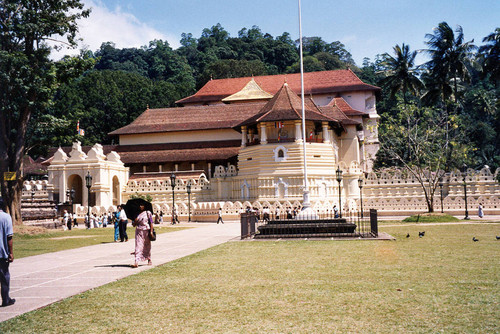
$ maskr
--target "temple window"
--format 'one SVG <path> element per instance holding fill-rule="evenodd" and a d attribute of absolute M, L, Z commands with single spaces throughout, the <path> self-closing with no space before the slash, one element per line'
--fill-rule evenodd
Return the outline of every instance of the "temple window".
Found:
<path fill-rule="evenodd" d="M 274 150 L 273 149 L 275 162 L 279 162 L 286 161 L 287 157 L 287 149 L 283 146 L 278 146 Z"/>

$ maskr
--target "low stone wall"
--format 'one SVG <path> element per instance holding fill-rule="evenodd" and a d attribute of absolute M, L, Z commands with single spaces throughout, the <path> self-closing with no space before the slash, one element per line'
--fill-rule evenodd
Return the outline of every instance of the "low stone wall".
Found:
<path fill-rule="evenodd" d="M 427 212 L 427 206 L 422 187 L 413 176 L 403 170 L 393 169 L 381 170 L 383 171 L 369 173 L 364 180 L 363 195 L 363 209 L 366 213 L 371 209 L 377 209 L 380 216 L 405 216 Z M 266 206 L 273 212 L 277 211 L 284 212 L 289 208 L 301 208 L 301 201 L 297 199 L 290 199 L 251 201 L 218 201 L 212 200 L 205 193 L 213 192 L 211 182 L 204 177 L 197 180 L 192 180 L 191 209 L 191 221 L 217 221 L 219 207 L 222 208 L 223 218 L 229 220 L 238 219 L 240 213 L 248 206 L 261 210 Z M 500 168 L 493 174 L 489 168 L 485 167 L 479 171 L 468 169 L 466 178 L 467 188 L 468 209 L 471 216 L 477 215 L 477 208 L 480 202 L 486 215 L 500 215 L 500 185 L 497 180 Z M 136 193 L 145 195 L 150 194 L 153 198 L 153 207 L 155 212 L 163 212 L 164 221 L 170 221 L 172 201 L 172 193 L 170 185 L 154 181 L 130 181 L 123 198 Z M 454 171 L 443 177 L 443 211 L 453 215 L 463 215 L 465 210 L 463 177 L 459 171 Z M 177 213 L 181 221 L 188 221 L 188 198 L 186 190 L 186 181 L 178 180 L 175 193 L 175 204 Z M 31 201 L 31 189 L 37 188 L 35 198 L 48 197 L 46 189 L 47 181 L 26 181 L 23 193 L 23 201 Z M 318 213 L 327 213 L 331 211 L 334 205 L 338 205 L 337 193 L 324 195 L 323 200 L 312 200 L 312 206 Z M 355 215 L 359 211 L 361 203 L 360 198 L 342 197 L 342 208 L 344 215 Z M 107 207 L 92 207 L 91 211 L 97 215 L 116 211 L 116 205 Z M 441 212 L 440 193 L 441 188 L 437 187 L 434 197 L 434 212 Z M 82 218 L 87 212 L 87 206 L 75 205 L 75 213 Z"/>
<path fill-rule="evenodd" d="M 363 195 L 363 208 L 366 212 L 370 209 L 377 209 L 380 216 L 404 216 L 428 211 L 423 188 L 414 177 L 403 170 L 395 169 L 387 169 L 377 173 L 373 172 L 368 174 L 364 182 Z M 481 202 L 485 215 L 500 215 L 500 185 L 497 179 L 500 169 L 493 173 L 487 166 L 478 171 L 469 168 L 466 175 L 467 195 L 467 204 L 470 215 L 477 215 L 477 208 Z M 443 179 L 443 212 L 455 215 L 465 214 L 465 197 L 463 175 L 457 170 L 446 175 Z M 440 187 L 437 187 L 434 196 L 434 212 L 441 212 Z M 359 199 L 356 204 L 360 205 Z"/>

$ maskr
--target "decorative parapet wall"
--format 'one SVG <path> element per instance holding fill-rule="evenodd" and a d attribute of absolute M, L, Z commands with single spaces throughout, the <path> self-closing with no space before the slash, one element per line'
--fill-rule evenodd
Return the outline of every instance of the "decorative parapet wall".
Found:
<path fill-rule="evenodd" d="M 363 189 L 363 206 L 365 211 L 371 208 L 376 209 L 383 215 L 408 215 L 427 211 L 427 206 L 423 189 L 415 177 L 404 170 L 396 169 L 385 169 L 377 173 L 373 172 L 368 174 L 365 180 L 365 185 Z M 466 178 L 468 208 L 471 214 L 475 213 L 480 202 L 486 214 L 500 214 L 500 185 L 497 180 L 500 168 L 493 174 L 487 166 L 478 171 L 468 168 Z M 465 212 L 465 198 L 463 174 L 456 170 L 443 176 L 443 211 L 450 214 L 458 215 Z M 434 197 L 434 212 L 441 212 L 440 187 L 437 187 Z"/>

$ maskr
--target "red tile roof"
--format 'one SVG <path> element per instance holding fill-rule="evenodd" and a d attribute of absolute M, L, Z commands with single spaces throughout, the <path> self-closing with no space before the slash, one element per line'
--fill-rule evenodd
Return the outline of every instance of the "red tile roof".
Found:
<path fill-rule="evenodd" d="M 381 88 L 364 83 L 350 70 L 335 70 L 331 71 L 325 71 L 304 73 L 304 86 L 305 94 L 310 95 L 325 93 L 325 94 L 338 92 L 353 91 L 377 91 Z M 212 102 L 221 100 L 226 97 L 236 93 L 245 87 L 252 78 L 252 77 L 245 77 L 241 78 L 233 78 L 212 80 L 208 82 L 195 94 L 177 101 L 179 104 Z M 294 74 L 262 76 L 253 77 L 256 83 L 265 91 L 274 95 L 281 87 L 285 81 L 290 87 L 295 93 L 299 94 L 301 89 L 300 84 L 300 73 L 294 73 Z"/>
<path fill-rule="evenodd" d="M 108 154 L 112 151 L 117 152 L 120 156 L 122 162 L 126 164 L 155 162 L 159 163 L 170 162 L 190 162 L 208 160 L 225 160 L 238 155 L 241 144 L 241 140 L 231 140 L 229 141 L 197 142 L 183 143 L 152 144 L 136 145 L 103 145 L 103 150 L 104 154 Z M 49 164 L 58 148 L 52 148 L 48 151 L 50 157 L 47 161 Z M 72 151 L 70 146 L 61 148 L 68 154 Z M 92 148 L 89 146 L 83 146 L 82 151 L 87 152 Z"/>
<path fill-rule="evenodd" d="M 296 93 L 292 91 L 286 82 L 282 87 L 266 105 L 261 109 L 259 113 L 242 122 L 240 125 L 248 125 L 260 122 L 267 122 L 291 120 L 302 120 L 302 107 L 301 98 Z M 333 122 L 337 122 L 337 120 L 324 115 L 311 99 L 305 99 L 305 109 L 304 111 L 306 120 Z"/>
<path fill-rule="evenodd" d="M 339 120 L 339 122 L 343 125 L 357 125 L 362 123 L 360 122 L 352 119 L 347 116 L 338 106 L 332 105 L 326 105 L 328 106 L 323 106 L 319 107 L 324 114 L 332 118 Z"/>
<path fill-rule="evenodd" d="M 332 99 L 328 105 L 329 106 L 337 106 L 345 115 L 350 116 L 366 116 L 369 114 L 368 113 L 357 110 L 353 108 L 349 105 L 347 101 L 343 100 L 345 99 L 341 97 L 336 97 Z"/>
<path fill-rule="evenodd" d="M 266 102 L 254 102 L 256 103 L 232 104 L 228 105 L 224 104 L 205 106 L 189 106 L 178 108 L 148 109 L 135 120 L 128 125 L 111 132 L 109 135 L 118 135 L 148 133 L 167 132 L 177 131 L 200 130 L 231 128 L 237 125 L 246 119 L 256 114 L 264 106 Z"/>

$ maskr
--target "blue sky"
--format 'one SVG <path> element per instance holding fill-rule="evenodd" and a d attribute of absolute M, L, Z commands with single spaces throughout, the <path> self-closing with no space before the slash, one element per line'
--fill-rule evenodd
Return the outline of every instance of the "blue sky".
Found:
<path fill-rule="evenodd" d="M 371 1 L 367 0 L 302 0 L 303 36 L 321 36 L 326 42 L 341 41 L 351 53 L 357 64 L 361 65 L 363 57 L 368 57 L 373 60 L 376 54 L 391 52 L 394 45 L 404 43 L 409 44 L 412 50 L 425 48 L 425 34 L 430 33 L 439 22 L 446 21 L 452 27 L 462 25 L 466 40 L 474 39 L 477 45 L 482 44 L 482 39 L 500 25 L 500 0 L 422 0 L 418 1 L 400 0 Z M 104 41 L 114 41 L 117 47 L 128 47 L 145 45 L 154 38 L 160 38 L 168 41 L 173 48 L 178 47 L 182 32 L 192 33 L 194 37 L 199 37 L 202 30 L 219 23 L 233 36 L 237 36 L 239 30 L 244 27 L 259 26 L 263 32 L 276 36 L 288 31 L 294 40 L 298 38 L 298 0 L 286 0 L 276 1 L 262 0 L 240 1 L 219 0 L 215 1 L 203 0 L 84 0 L 87 6 L 94 8 L 91 17 L 81 22 L 81 36 L 84 44 L 91 50 L 96 50 Z M 420 56 L 419 62 L 425 61 L 424 56 Z"/>

